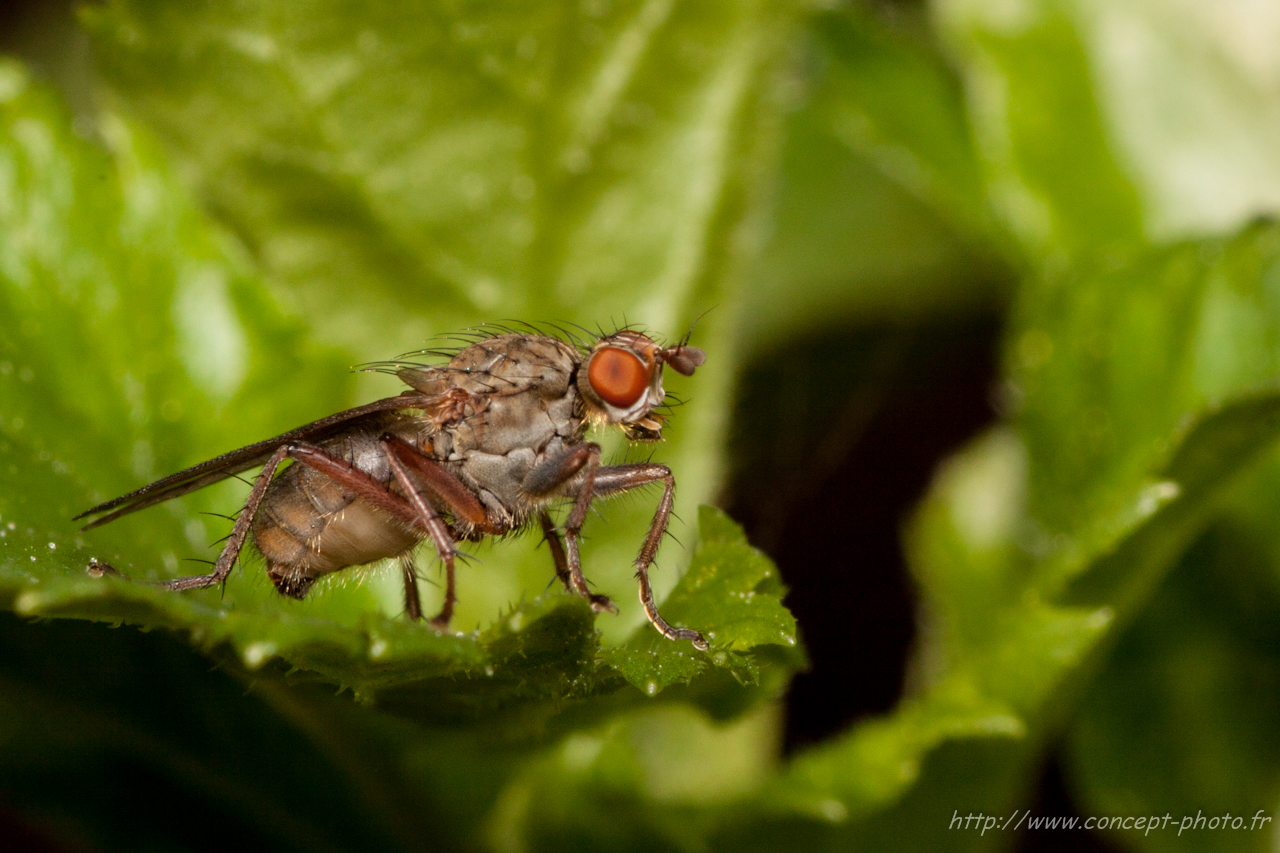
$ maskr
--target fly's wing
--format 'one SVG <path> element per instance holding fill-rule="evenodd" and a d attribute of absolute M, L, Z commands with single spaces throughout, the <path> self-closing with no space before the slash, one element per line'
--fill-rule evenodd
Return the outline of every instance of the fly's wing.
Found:
<path fill-rule="evenodd" d="M 84 526 L 82 531 L 97 527 L 136 511 L 189 493 L 262 464 L 280 447 L 293 442 L 318 442 L 334 436 L 371 417 L 390 411 L 406 409 L 431 409 L 439 398 L 407 392 L 401 396 L 385 399 L 338 413 L 273 438 L 232 451 L 147 485 L 135 491 L 94 507 L 72 519 L 77 520 L 96 515 L 100 516 Z"/>

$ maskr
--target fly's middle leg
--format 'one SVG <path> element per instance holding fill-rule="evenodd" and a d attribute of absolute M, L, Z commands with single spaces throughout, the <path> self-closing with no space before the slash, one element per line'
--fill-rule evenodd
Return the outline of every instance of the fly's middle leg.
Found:
<path fill-rule="evenodd" d="M 563 542 L 549 514 L 544 511 L 539 513 L 539 520 L 544 537 L 552 556 L 557 576 L 568 592 L 577 594 L 587 599 L 597 612 L 607 612 L 616 615 L 618 611 L 607 596 L 591 592 L 579 566 L 576 574 L 571 570 Z"/>
<path fill-rule="evenodd" d="M 522 484 L 524 493 L 534 499 L 543 498 L 562 493 L 564 487 L 582 471 L 583 476 L 576 492 L 574 505 L 564 526 L 564 553 L 559 547 L 559 536 L 544 513 L 543 530 L 557 564 L 557 573 L 563 580 L 567 573 L 566 587 L 589 601 L 595 612 L 617 613 L 617 607 L 604 595 L 592 593 L 582 572 L 579 548 L 580 534 L 593 493 L 593 485 L 599 465 L 600 447 L 594 443 L 585 443 L 571 448 L 558 456 L 545 460 L 530 471 Z M 561 552 L 564 558 L 564 566 L 560 562 Z"/>
<path fill-rule="evenodd" d="M 572 593 L 576 592 L 569 569 L 563 543 L 557 530 L 549 514 L 544 510 L 539 513 L 539 522 L 553 560 L 557 577 L 568 592 Z"/>
<path fill-rule="evenodd" d="M 417 574 L 416 567 L 410 555 L 406 554 L 400 557 L 398 561 L 400 565 L 404 584 L 405 615 L 408 619 L 416 621 L 422 618 L 422 607 L 417 582 Z"/>

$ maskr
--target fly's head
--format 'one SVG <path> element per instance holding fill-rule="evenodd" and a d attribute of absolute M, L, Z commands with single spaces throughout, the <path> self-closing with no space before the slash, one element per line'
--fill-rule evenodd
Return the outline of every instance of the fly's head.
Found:
<path fill-rule="evenodd" d="M 577 387 L 586 403 L 588 415 L 593 422 L 619 425 L 630 440 L 637 441 L 660 441 L 664 418 L 653 410 L 665 399 L 662 381 L 663 368 L 668 365 L 682 375 L 691 376 L 705 361 L 705 353 L 700 349 L 688 346 L 683 342 L 673 347 L 663 347 L 641 332 L 623 330 L 600 338 L 582 361 L 577 377 Z"/>

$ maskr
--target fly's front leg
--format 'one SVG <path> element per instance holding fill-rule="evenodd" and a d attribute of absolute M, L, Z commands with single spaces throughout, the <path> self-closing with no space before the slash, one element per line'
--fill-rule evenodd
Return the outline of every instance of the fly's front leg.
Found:
<path fill-rule="evenodd" d="M 576 500 L 564 527 L 566 552 L 563 554 L 565 565 L 560 562 L 559 536 L 544 513 L 543 529 L 556 563 L 557 574 L 564 580 L 567 573 L 566 587 L 589 601 L 595 612 L 617 613 L 617 609 L 605 595 L 592 593 L 582 572 L 579 548 L 580 534 L 593 494 L 593 486 L 599 465 L 600 447 L 594 443 L 585 443 L 571 448 L 560 455 L 543 461 L 529 472 L 522 485 L 524 493 L 532 498 L 545 498 L 561 493 L 563 487 L 581 472 L 585 472 L 576 494 Z"/>
<path fill-rule="evenodd" d="M 659 613 L 654 600 L 648 572 L 668 525 L 674 499 L 674 478 L 668 466 L 654 464 L 630 464 L 604 467 L 597 471 L 594 481 L 595 494 L 604 497 L 661 481 L 664 485 L 663 493 L 643 544 L 634 564 L 639 585 L 640 600 L 650 621 L 663 636 L 673 640 L 690 640 L 696 648 L 705 651 L 710 647 L 702 634 L 692 629 L 672 627 Z"/>

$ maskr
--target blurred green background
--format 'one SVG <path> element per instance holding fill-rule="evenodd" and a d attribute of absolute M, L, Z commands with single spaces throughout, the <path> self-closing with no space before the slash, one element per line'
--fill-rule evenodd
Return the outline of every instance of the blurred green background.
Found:
<path fill-rule="evenodd" d="M 204 850 L 256 842 L 283 850 L 1280 850 L 1280 225 L 1280 6 L 1255 0 L 948 0 L 827 4 L 747 0 L 581 0 L 536 4 L 21 3 L 0 8 L 0 748 L 0 834 L 7 850 Z M 482 545 L 459 576 L 458 635 L 436 636 L 400 619 L 394 572 L 346 571 L 300 603 L 278 598 L 252 559 L 219 591 L 175 595 L 85 575 L 90 556 L 152 578 L 196 571 L 247 489 L 234 481 L 82 535 L 68 519 L 89 505 L 231 448 L 398 390 L 390 377 L 347 371 L 486 321 L 637 322 L 707 349 L 707 367 L 667 385 L 684 400 L 655 456 L 677 473 L 678 515 L 655 576 L 668 618 L 715 633 L 710 654 L 661 640 L 643 621 L 628 568 L 657 495 L 608 502 L 587 524 L 586 571 L 624 610 L 602 618 L 552 588 L 548 559 L 531 536 Z M 1159 829 L 1044 830 L 1032 818 L 1169 817 Z M 610 460 L 638 454 L 613 438 Z"/>

